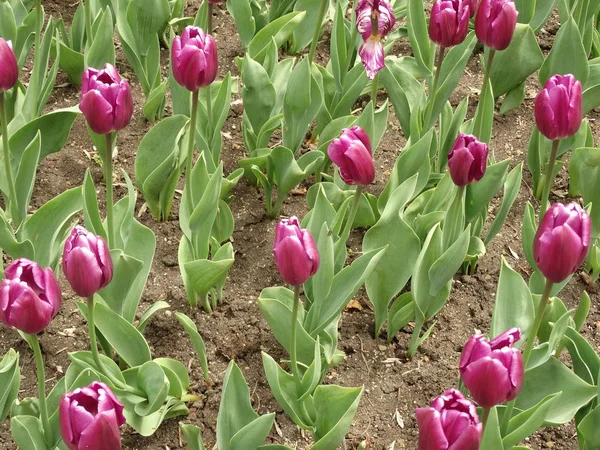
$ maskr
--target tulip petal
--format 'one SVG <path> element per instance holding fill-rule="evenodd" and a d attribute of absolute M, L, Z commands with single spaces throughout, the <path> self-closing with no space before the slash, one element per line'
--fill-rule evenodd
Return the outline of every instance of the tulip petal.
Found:
<path fill-rule="evenodd" d="M 459 438 L 447 449 L 449 450 L 477 450 L 479 449 L 482 433 L 482 423 L 475 425 L 471 425 L 465 429 L 463 431 Z"/>
<path fill-rule="evenodd" d="M 88 124 L 93 131 L 98 134 L 109 134 L 112 130 L 113 107 L 102 96 L 97 90 L 90 90 L 83 96 L 80 104 L 80 108 L 85 117 Z"/>
<path fill-rule="evenodd" d="M 296 237 L 288 236 L 277 245 L 274 250 L 276 265 L 283 279 L 288 283 L 294 286 L 298 286 L 304 283 L 310 277 L 313 266 L 313 262 L 306 252 L 300 240 Z"/>
<path fill-rule="evenodd" d="M 441 416 L 439 412 L 432 408 L 418 408 L 416 411 L 416 415 L 419 428 L 419 450 L 444 450 L 448 449 L 448 442 L 444 434 L 441 422 Z"/>
<path fill-rule="evenodd" d="M 92 423 L 81 435 L 79 446 L 80 449 L 91 450 L 119 450 L 121 447 L 121 440 L 119 428 L 114 411 L 107 411 L 97 415 Z"/>
<path fill-rule="evenodd" d="M 484 408 L 490 408 L 494 406 L 505 402 L 508 395 L 512 389 L 512 385 L 508 374 L 508 370 L 499 360 L 489 357 L 484 357 L 470 364 L 465 370 L 463 376 L 463 380 L 465 385 L 478 405 Z"/>
<path fill-rule="evenodd" d="M 81 297 L 89 297 L 100 290 L 103 274 L 101 268 L 97 265 L 96 256 L 90 250 L 80 247 L 76 247 L 68 254 L 67 259 L 63 262 L 64 272 L 73 290 Z"/>

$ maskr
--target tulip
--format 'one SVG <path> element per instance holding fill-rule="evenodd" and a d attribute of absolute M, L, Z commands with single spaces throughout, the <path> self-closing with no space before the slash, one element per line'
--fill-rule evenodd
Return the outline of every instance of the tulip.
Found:
<path fill-rule="evenodd" d="M 375 79 L 376 74 L 385 67 L 385 58 L 383 45 L 380 39 L 375 37 L 371 37 L 360 46 L 359 51 L 359 56 L 364 67 L 367 73 L 367 77 L 371 80 Z"/>
<path fill-rule="evenodd" d="M 479 141 L 476 137 L 471 135 L 461 134 L 457 138 L 451 150 L 448 155 L 448 166 L 452 180 L 457 186 L 462 187 L 478 181 L 485 175 L 487 164 L 487 159 L 489 151 L 488 146 L 484 143 Z"/>
<path fill-rule="evenodd" d="M 113 265 L 107 243 L 102 237 L 94 235 L 81 226 L 75 226 L 65 244 L 63 254 L 63 269 L 66 277 L 74 291 L 81 297 L 89 297 L 110 283 L 113 273 Z"/>
<path fill-rule="evenodd" d="M 122 79 L 114 67 L 110 64 L 105 64 L 104 69 L 99 71 L 90 67 L 83 72 L 80 108 L 90 127 L 95 133 L 105 135 L 122 129 L 127 126 L 133 115 L 133 99 L 131 89 L 127 80 Z"/>
<path fill-rule="evenodd" d="M 450 389 L 434 400 L 429 408 L 417 408 L 416 413 L 419 429 L 419 450 L 479 450 L 483 427 L 478 417 L 475 405 L 464 397 L 458 390 Z"/>
<path fill-rule="evenodd" d="M 328 147 L 328 154 L 331 160 L 339 167 L 340 175 L 344 182 L 350 185 L 369 185 L 374 181 L 375 173 L 371 143 L 368 135 L 363 129 L 357 126 L 342 130 L 340 137 L 334 139 Z"/>
<path fill-rule="evenodd" d="M 483 44 L 494 50 L 501 51 L 506 49 L 509 45 L 513 37 L 516 26 L 518 13 L 513 0 L 482 0 L 478 8 L 475 21 L 475 31 L 478 38 Z"/>
<path fill-rule="evenodd" d="M 175 37 L 171 49 L 171 53 L 173 72 L 174 77 L 176 81 L 190 91 L 195 93 L 201 87 L 205 87 L 211 84 L 216 78 L 218 69 L 218 58 L 217 45 L 215 39 L 200 28 L 192 26 L 187 26 L 184 30 L 181 36 Z"/>
<path fill-rule="evenodd" d="M 78 388 L 62 397 L 59 407 L 59 417 L 60 431 L 65 443 L 70 450 L 121 450 L 120 428 L 125 422 L 122 405 L 107 385 L 101 382 L 94 381 L 88 387 Z"/>
<path fill-rule="evenodd" d="M 7 41 L 0 37 L 0 93 L 12 89 L 15 85 L 18 79 L 18 67 L 15 55 L 13 50 L 11 41 Z"/>
<path fill-rule="evenodd" d="M 476 13 L 479 6 L 480 0 L 463 0 L 463 3 L 467 4 L 469 6 L 470 12 L 470 16 L 471 18 L 475 16 Z"/>
<path fill-rule="evenodd" d="M 21 258 L 13 262 L 4 272 L 5 276 L 0 285 L 0 322 L 28 334 L 34 335 L 39 333 L 45 329 L 58 312 L 62 301 L 61 291 L 52 269 L 48 268 L 43 269 L 36 263 L 25 258 Z"/>
<path fill-rule="evenodd" d="M 275 240 L 273 249 L 276 266 L 284 280 L 291 285 L 296 286 L 300 286 L 307 280 L 317 272 L 320 262 L 320 257 L 312 235 L 309 230 L 301 229 L 297 216 L 289 219 L 282 219 L 277 226 Z"/>
<path fill-rule="evenodd" d="M 566 75 L 554 75 L 547 81 L 544 87 L 539 93 L 536 98 L 535 105 L 535 116 L 537 127 L 544 136 L 551 140 L 565 139 L 573 135 L 579 130 L 582 120 L 583 113 L 582 106 L 582 85 L 572 74 Z"/>
<path fill-rule="evenodd" d="M 488 409 L 515 399 L 522 389 L 524 373 L 523 355 L 519 349 L 513 347 L 514 343 L 520 339 L 520 330 L 515 328 L 504 333 L 491 341 L 481 335 L 472 336 L 464 347 L 461 357 L 460 366 L 460 372 L 464 383 L 477 403 L 483 408 Z"/>
<path fill-rule="evenodd" d="M 357 20 L 356 18 L 357 29 L 365 41 L 369 39 L 372 35 L 377 35 L 383 38 L 387 36 L 392 29 L 396 22 L 396 18 L 391 5 L 387 0 L 361 0 L 356 8 Z M 374 33 L 372 27 L 374 22 L 373 17 L 378 24 L 378 29 Z"/>
<path fill-rule="evenodd" d="M 438 0 L 433 4 L 429 25 L 429 35 L 431 40 L 441 46 L 446 47 L 451 47 L 462 43 L 466 38 L 469 28 L 469 22 L 471 9 L 469 3 L 464 0 Z"/>
<path fill-rule="evenodd" d="M 590 246 L 591 226 L 591 220 L 588 214 L 576 203 L 571 203 L 567 205 L 556 203 L 544 215 L 534 239 L 534 255 L 537 266 L 542 273 L 550 282 L 561 283 L 576 271 L 586 257 Z"/>

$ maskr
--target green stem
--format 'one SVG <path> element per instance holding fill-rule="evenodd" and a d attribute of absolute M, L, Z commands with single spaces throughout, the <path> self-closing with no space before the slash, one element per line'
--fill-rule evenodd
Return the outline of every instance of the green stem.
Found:
<path fill-rule="evenodd" d="M 87 317 L 89 333 L 91 353 L 94 361 L 99 370 L 103 373 L 106 372 L 100 359 L 97 343 L 96 333 L 95 326 L 95 304 L 94 300 L 93 295 L 87 298 L 88 312 L 88 317 Z"/>
<path fill-rule="evenodd" d="M 32 335 L 30 340 L 35 359 L 37 376 L 40 416 L 46 441 L 53 442 L 52 429 L 49 422 L 45 390 L 45 367 L 38 337 L 37 335 Z"/>
<path fill-rule="evenodd" d="M 207 13 L 207 33 L 211 35 L 213 34 L 213 4 L 209 2 L 208 4 Z"/>
<path fill-rule="evenodd" d="M 488 87 L 490 77 L 493 63 L 496 52 L 496 50 L 492 49 L 490 49 L 485 69 L 482 91 Z"/>
<path fill-rule="evenodd" d="M 374 74 L 376 75 L 372 81 L 371 94 L 371 101 L 373 102 L 373 106 L 374 110 L 375 110 L 377 106 L 377 102 L 378 82 L 378 74 Z"/>
<path fill-rule="evenodd" d="M 92 30 L 91 9 L 91 5 L 89 0 L 87 0 L 84 4 L 85 22 L 86 42 L 86 46 L 91 45 L 92 41 Z"/>
<path fill-rule="evenodd" d="M 8 126 L 8 122 L 6 110 L 5 97 L 4 92 L 0 92 L 0 117 L 2 137 L 4 163 L 5 169 L 5 174 L 8 186 L 9 192 L 8 194 L 9 198 L 5 198 L 5 207 L 8 210 L 10 204 L 11 215 L 16 229 L 18 229 L 20 225 L 20 215 L 18 211 L 17 198 L 12 172 L 11 163 L 11 158 L 9 145 Z"/>
<path fill-rule="evenodd" d="M 439 45 L 436 58 L 436 70 L 435 74 L 432 88 L 429 94 L 429 98 L 427 107 L 426 111 L 426 119 L 424 122 L 424 126 L 426 129 L 434 125 L 429 123 L 431 121 L 433 113 L 433 108 L 437 91 L 439 84 L 441 69 L 445 55 L 446 47 Z"/>
<path fill-rule="evenodd" d="M 348 55 L 348 59 L 346 63 L 346 73 L 351 69 L 356 58 L 355 54 L 356 50 L 356 41 L 358 34 L 356 19 L 357 19 L 356 11 L 357 5 L 358 0 L 354 0 L 352 9 L 351 18 L 351 28 L 352 30 L 350 42 L 352 46 L 350 53 Z"/>
<path fill-rule="evenodd" d="M 322 0 L 321 8 L 316 24 L 315 32 L 311 44 L 309 55 L 309 60 L 312 65 L 312 61 L 313 62 L 315 54 L 318 41 L 321 35 L 321 30 L 323 21 L 329 5 L 329 0 Z"/>
<path fill-rule="evenodd" d="M 481 419 L 482 427 L 482 434 L 485 434 L 485 429 L 487 424 L 491 409 L 489 408 L 483 408 L 483 414 Z"/>
<path fill-rule="evenodd" d="M 108 232 L 108 245 L 110 249 L 115 248 L 114 220 L 113 211 L 113 166 L 112 159 L 113 155 L 112 138 L 112 133 L 105 134 L 105 157 L 103 162 L 104 164 L 104 176 L 106 187 L 106 217 Z"/>
<path fill-rule="evenodd" d="M 353 200 L 348 218 L 343 231 L 341 238 L 345 243 L 349 236 L 357 213 L 361 198 L 363 189 L 363 185 L 359 185 L 355 191 L 354 199 Z"/>
<path fill-rule="evenodd" d="M 546 172 L 544 176 L 544 186 L 541 201 L 539 217 L 540 223 L 547 209 L 548 205 L 550 191 L 553 183 L 553 174 L 559 146 L 561 140 L 553 140 L 551 153 L 550 158 Z"/>
<path fill-rule="evenodd" d="M 210 136 L 212 129 L 212 105 L 211 86 L 209 85 L 204 88 L 205 92 L 205 96 L 207 116 L 207 132 L 208 130 L 207 136 Z"/>
<path fill-rule="evenodd" d="M 40 70 L 41 46 L 41 34 L 43 26 L 43 12 L 41 4 L 41 0 L 36 0 L 36 28 L 34 50 L 34 59 L 33 70 L 37 72 Z M 38 82 L 30 83 L 28 89 L 32 89 L 35 106 L 38 109 L 39 84 L 42 80 L 37 78 L 32 74 L 32 79 Z M 34 118 L 38 116 L 37 109 L 34 114 Z"/>
<path fill-rule="evenodd" d="M 186 162 L 185 184 L 184 188 L 187 192 L 189 210 L 189 214 L 192 214 L 194 207 L 194 201 L 193 203 L 191 184 L 193 161 L 195 142 L 195 135 L 197 118 L 199 95 L 199 91 L 192 92 L 192 106 L 190 120 L 190 134 L 189 138 Z"/>
<path fill-rule="evenodd" d="M 298 315 L 300 304 L 300 286 L 294 286 L 294 297 L 292 313 L 291 335 L 290 348 L 290 354 L 291 370 L 298 388 L 299 390 L 301 386 L 301 379 L 300 374 L 298 369 L 297 358 L 297 323 Z"/>

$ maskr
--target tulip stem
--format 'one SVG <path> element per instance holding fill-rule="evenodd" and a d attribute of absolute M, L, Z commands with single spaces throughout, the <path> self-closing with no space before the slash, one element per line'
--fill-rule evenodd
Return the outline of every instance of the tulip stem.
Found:
<path fill-rule="evenodd" d="M 544 176 L 544 184 L 540 208 L 539 219 L 540 223 L 547 209 L 548 205 L 549 197 L 551 188 L 554 180 L 553 175 L 558 150 L 560 142 L 561 141 L 557 139 L 552 141 L 552 148 L 548 165 L 546 172 Z"/>
<path fill-rule="evenodd" d="M 91 7 L 90 0 L 86 0 L 84 4 L 85 24 L 86 41 L 86 45 L 91 45 L 92 41 L 92 30 Z"/>
<path fill-rule="evenodd" d="M 354 197 L 349 214 L 349 215 L 342 234 L 341 239 L 345 242 L 348 240 L 358 209 L 362 195 L 363 185 L 358 185 L 355 191 Z"/>
<path fill-rule="evenodd" d="M 377 102 L 378 82 L 378 74 L 375 74 L 375 75 L 372 81 L 371 92 L 371 102 L 372 100 L 374 111 L 377 107 Z"/>
<path fill-rule="evenodd" d="M 329 6 L 329 0 L 323 0 L 321 3 L 321 8 L 317 19 L 315 31 L 311 45 L 309 55 L 309 60 L 312 65 L 312 61 L 313 62 L 319 38 L 320 38 L 322 25 L 325 15 Z"/>
<path fill-rule="evenodd" d="M 113 177 L 112 159 L 113 155 L 112 140 L 112 133 L 105 134 L 105 145 L 104 176 L 106 187 L 106 219 L 108 231 L 108 243 L 109 249 L 114 249 L 116 244 L 115 242 L 113 208 L 113 182 L 112 175 Z"/>
<path fill-rule="evenodd" d="M 33 350 L 35 359 L 37 376 L 40 416 L 44 432 L 45 440 L 49 443 L 53 441 L 52 430 L 49 423 L 45 389 L 45 366 L 39 342 L 39 339 L 37 335 L 30 335 L 30 339 L 28 341 Z"/>
<path fill-rule="evenodd" d="M 192 172 L 195 141 L 195 136 L 197 117 L 199 97 L 199 91 L 192 92 L 192 100 L 190 122 L 190 127 L 188 147 L 186 163 L 185 183 L 184 190 L 187 190 L 187 194 L 189 207 L 189 217 L 193 213 L 194 207 L 194 202 L 192 196 Z"/>
<path fill-rule="evenodd" d="M 5 96 L 4 92 L 0 92 L 0 117 L 2 137 L 4 163 L 6 179 L 9 191 L 9 198 L 5 200 L 5 209 L 10 205 L 11 216 L 16 229 L 18 229 L 21 223 L 21 218 L 18 208 L 17 197 L 12 172 L 10 151 L 9 147 L 8 124 L 5 101 Z"/>
<path fill-rule="evenodd" d="M 489 408 L 483 408 L 483 414 L 481 419 L 482 427 L 482 434 L 485 434 L 485 431 L 488 420 L 490 413 L 491 409 Z"/>
<path fill-rule="evenodd" d="M 301 379 L 300 374 L 298 369 L 297 358 L 297 322 L 300 303 L 300 286 L 294 286 L 294 296 L 292 312 L 291 334 L 290 347 L 290 361 L 292 373 L 294 377 L 297 387 L 300 388 L 301 386 Z M 297 395 L 301 395 L 299 391 Z"/>
<path fill-rule="evenodd" d="M 429 123 L 431 121 L 433 113 L 433 108 L 437 91 L 439 84 L 441 69 L 445 55 L 446 47 L 440 45 L 437 52 L 435 68 L 435 74 L 433 84 L 431 89 L 429 93 L 429 97 L 428 104 L 426 110 L 426 119 L 424 122 L 424 130 L 429 128 L 434 125 Z"/>
<path fill-rule="evenodd" d="M 88 314 L 87 320 L 88 322 L 89 334 L 91 351 L 93 359 L 96 365 L 101 372 L 104 373 L 102 362 L 101 362 L 97 344 L 96 332 L 95 327 L 95 304 L 94 300 L 93 295 L 87 298 Z"/>

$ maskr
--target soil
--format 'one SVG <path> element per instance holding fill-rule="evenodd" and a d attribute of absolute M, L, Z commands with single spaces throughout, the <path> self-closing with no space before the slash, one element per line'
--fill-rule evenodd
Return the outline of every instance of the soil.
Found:
<path fill-rule="evenodd" d="M 265 217 L 263 194 L 242 180 L 234 191 L 235 199 L 231 206 L 235 219 L 234 245 L 236 258 L 225 287 L 223 304 L 210 316 L 188 305 L 177 265 L 177 248 L 181 236 L 177 220 L 178 198 L 168 221 L 159 224 L 143 209 L 138 220 L 153 230 L 157 238 L 157 252 L 139 311 L 143 311 L 155 301 L 166 300 L 172 309 L 156 314 L 145 333 L 155 357 L 175 357 L 191 368 L 191 391 L 202 398 L 190 406 L 190 416 L 165 422 L 153 437 L 143 438 L 127 427 L 123 431 L 124 449 L 174 449 L 183 447 L 178 428 L 178 419 L 201 427 L 207 448 L 212 448 L 216 440 L 216 422 L 224 373 L 232 358 L 239 364 L 251 389 L 253 406 L 261 414 L 276 411 L 276 426 L 268 441 L 300 449 L 310 448 L 310 436 L 304 436 L 277 405 L 266 382 L 261 361 L 261 350 L 278 359 L 284 355 L 255 303 L 262 289 L 282 283 L 271 258 L 275 221 Z M 363 289 L 355 298 L 358 306 L 344 313 L 340 328 L 340 348 L 347 354 L 346 360 L 327 375 L 326 382 L 347 386 L 365 386 L 365 394 L 343 448 L 354 449 L 364 440 L 372 450 L 417 449 L 419 440 L 414 408 L 428 405 L 436 395 L 457 384 L 460 353 L 468 337 L 477 331 L 488 332 L 502 257 L 527 278 L 531 272 L 521 250 L 520 224 L 527 201 L 534 202 L 530 174 L 525 170 L 520 193 L 503 229 L 487 249 L 474 276 L 456 275 L 449 301 L 437 317 L 436 329 L 411 361 L 405 358 L 411 331 L 408 326 L 389 344 L 373 336 L 373 313 Z M 78 118 L 63 151 L 46 158 L 40 166 L 31 208 L 35 209 L 66 189 L 81 184 L 86 170 L 91 170 L 101 203 L 104 197 L 101 168 L 88 156 L 94 152 L 82 118 Z M 64 300 L 61 312 L 42 336 L 49 390 L 68 367 L 68 352 L 88 349 L 86 324 L 76 307 L 77 299 L 63 278 Z M 518 109 L 503 116 L 496 114 L 491 144 L 498 159 L 510 158 L 512 167 L 525 159 L 533 120 L 533 98 L 539 88 L 536 75 L 528 81 L 526 102 Z M 132 81 L 136 103 L 134 119 L 119 135 L 114 182 L 122 184 L 121 169 L 126 170 L 133 179 L 135 154 L 141 138 L 153 126 L 142 117 L 143 93 L 122 53 L 118 52 L 118 70 Z M 220 55 L 220 75 L 239 74 L 233 58 L 242 55 L 242 48 L 224 4 L 216 6 L 214 19 Z M 405 141 L 391 107 L 389 126 L 376 154 L 377 181 L 368 189 L 376 195 L 381 191 Z M 239 159 L 247 156 L 241 136 L 242 109 L 235 105 L 224 127 L 223 159 L 227 174 L 237 168 Z M 0 326 L 0 355 L 12 347 L 22 354 L 22 397 L 36 395 L 33 355 L 15 331 Z M 570 308 L 576 305 L 581 291 L 587 288 L 592 297 L 592 310 L 582 332 L 598 348 L 600 344 L 600 316 L 597 286 L 589 287 L 575 276 L 561 297 Z M 212 385 L 205 384 L 191 344 L 172 312 L 181 310 L 194 319 L 206 343 Z M 542 430 L 523 444 L 533 449 L 577 449 L 574 424 Z M 474 112 L 482 79 L 479 57 L 474 55 L 452 100 L 455 105 L 465 96 L 470 96 L 470 115 Z M 60 73 L 46 111 L 79 104 L 79 89 L 69 84 L 65 74 Z M 301 188 L 284 203 L 282 215 L 303 216 L 308 210 Z M 69 22 L 77 6 L 70 0 L 46 0 L 46 10 L 55 17 L 60 13 Z M 555 17 L 538 38 L 545 52 L 550 47 L 558 27 Z M 0 425 L 0 449 L 16 449 L 6 421 Z M 554 195 L 566 196 L 568 179 L 564 171 L 555 185 Z M 353 250 L 360 251 L 364 230 L 355 230 L 349 243 Z M 317 57 L 327 61 L 329 32 L 318 45 Z M 598 110 L 589 115 L 595 139 L 599 140 Z M 399 42 L 394 49 L 395 54 L 411 54 L 407 41 Z M 163 49 L 164 73 L 167 69 L 168 53 Z M 122 185 L 117 187 L 117 198 L 125 194 Z M 499 205 L 496 200 L 491 207 L 492 216 Z M 140 195 L 137 206 L 139 212 L 144 203 Z M 195 8 L 189 8 L 188 15 L 195 15 Z"/>

